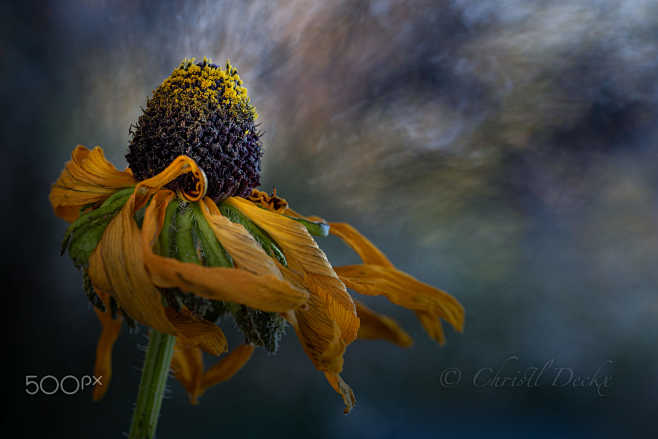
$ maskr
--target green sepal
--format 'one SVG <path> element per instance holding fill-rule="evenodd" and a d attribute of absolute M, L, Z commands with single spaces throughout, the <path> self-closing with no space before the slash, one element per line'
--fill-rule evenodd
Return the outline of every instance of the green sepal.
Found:
<path fill-rule="evenodd" d="M 183 262 L 200 264 L 200 259 L 195 242 L 193 229 L 194 227 L 194 217 L 191 209 L 188 203 L 184 202 L 178 202 L 178 211 L 176 216 L 175 233 L 176 259 Z"/>
<path fill-rule="evenodd" d="M 220 212 L 231 221 L 242 225 L 261 246 L 268 255 L 278 260 L 282 265 L 287 266 L 287 262 L 283 252 L 275 241 L 263 230 L 236 208 L 225 203 L 220 203 L 219 206 Z"/>
<path fill-rule="evenodd" d="M 298 218 L 285 215 L 287 217 L 300 223 L 304 225 L 310 234 L 314 236 L 325 237 L 329 236 L 330 225 L 324 222 L 316 222 L 307 220 L 302 218 Z"/>
<path fill-rule="evenodd" d="M 192 212 L 194 216 L 196 229 L 200 243 L 200 247 L 203 254 L 203 261 L 205 266 L 229 267 L 233 267 L 234 265 L 231 257 L 219 242 L 203 214 L 199 203 L 192 203 Z"/>
<path fill-rule="evenodd" d="M 286 331 L 286 320 L 278 313 L 266 312 L 250 308 L 244 305 L 238 305 L 232 312 L 235 321 L 245 337 L 245 343 L 250 343 L 264 348 L 271 353 L 276 353 L 279 347 L 280 341 Z"/>
<path fill-rule="evenodd" d="M 126 188 L 116 192 L 107 199 L 96 209 L 88 211 L 80 215 L 80 217 L 70 225 L 66 232 L 61 248 L 61 255 L 68 250 L 70 256 L 77 268 L 86 268 L 91 254 L 97 246 L 108 224 L 112 220 L 125 204 L 130 196 L 133 192 L 135 188 Z"/>
<path fill-rule="evenodd" d="M 166 210 L 162 229 L 159 236 L 157 246 L 154 251 L 161 256 L 174 258 L 183 262 L 192 263 L 208 266 L 218 266 L 233 267 L 233 262 L 214 235 L 202 214 L 198 203 L 192 203 L 176 198 L 169 203 Z M 177 310 L 185 306 L 197 314 L 210 321 L 215 321 L 228 311 L 228 305 L 223 302 L 200 297 L 184 292 L 177 288 L 162 288 L 161 292 L 166 304 Z"/>
<path fill-rule="evenodd" d="M 174 241 L 175 221 L 176 214 L 178 207 L 178 202 L 175 200 L 168 205 L 166 210 L 162 229 L 161 230 L 158 241 L 158 247 L 156 250 L 157 254 L 167 257 L 175 255 L 175 249 L 173 246 Z"/>
<path fill-rule="evenodd" d="M 97 295 L 90 278 L 86 269 L 83 269 L 83 288 L 88 298 L 92 305 L 100 310 L 100 311 L 105 312 L 106 308 L 103 302 L 98 295 Z"/>

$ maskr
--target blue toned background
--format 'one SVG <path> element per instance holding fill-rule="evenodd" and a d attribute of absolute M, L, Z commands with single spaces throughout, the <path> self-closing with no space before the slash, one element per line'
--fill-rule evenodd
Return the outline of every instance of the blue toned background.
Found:
<path fill-rule="evenodd" d="M 115 349 L 113 382 L 104 400 L 92 404 L 90 390 L 73 395 L 27 396 L 25 375 L 81 376 L 91 373 L 100 326 L 82 291 L 80 275 L 58 250 L 66 225 L 52 214 L 47 195 L 75 144 L 102 145 L 111 161 L 123 169 L 130 128 L 150 93 L 184 57 L 230 58 L 238 67 L 259 112 L 265 147 L 263 189 L 275 187 L 300 212 L 352 223 L 384 250 L 398 267 L 457 296 L 467 310 L 465 333 L 448 332 L 448 343 L 442 348 L 429 341 L 412 313 L 371 297 L 363 301 L 399 320 L 417 342 L 407 351 L 382 342 L 358 341 L 349 347 L 343 376 L 355 390 L 359 405 L 345 417 L 340 399 L 315 370 L 291 331 L 275 357 L 258 350 L 248 365 L 229 382 L 211 389 L 196 407 L 188 404 L 182 386 L 171 380 L 159 427 L 159 438 L 234 437 L 517 437 L 650 436 L 658 431 L 654 417 L 658 404 L 658 136 L 658 4 L 653 0 L 491 1 L 309 1 L 276 2 L 90 1 L 17 2 L 0 5 L 0 91 L 2 98 L 2 261 L 6 333 L 10 410 L 3 413 L 25 437 L 119 438 L 129 428 L 146 333 L 123 330 Z M 319 242 L 335 265 L 357 262 L 356 256 L 331 237 Z M 510 379 L 547 366 L 537 382 L 521 384 Z M 230 324 L 225 327 L 232 345 L 241 340 Z M 595 375 L 601 393 L 588 379 Z"/>

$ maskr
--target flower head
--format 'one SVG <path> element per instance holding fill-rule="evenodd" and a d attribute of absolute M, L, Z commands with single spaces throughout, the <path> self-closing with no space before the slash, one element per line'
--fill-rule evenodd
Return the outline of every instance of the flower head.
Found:
<path fill-rule="evenodd" d="M 183 61 L 153 93 L 136 124 L 131 130 L 132 136 L 126 158 L 137 180 L 149 178 L 161 172 L 179 155 L 185 155 L 193 159 L 205 173 L 208 179 L 208 196 L 217 201 L 233 196 L 247 196 L 259 183 L 261 148 L 260 135 L 255 124 L 257 116 L 236 69 L 228 61 L 223 69 L 205 59 L 201 62 L 194 64 L 194 59 Z M 181 178 L 169 185 L 173 189 L 186 189 L 193 182 L 189 179 Z"/>
<path fill-rule="evenodd" d="M 176 337 L 172 368 L 194 403 L 207 388 L 231 377 L 246 363 L 257 345 L 274 352 L 287 324 L 293 328 L 311 360 L 343 398 L 348 411 L 354 404 L 354 393 L 341 377 L 344 350 L 356 339 L 385 339 L 405 348 L 413 341 L 394 321 L 353 300 L 347 288 L 366 295 L 383 295 L 394 303 L 414 311 L 431 337 L 443 344 L 442 318 L 461 332 L 465 313 L 458 301 L 446 293 L 421 282 L 395 268 L 385 255 L 351 226 L 302 215 L 292 210 L 283 198 L 253 189 L 258 175 L 254 160 L 260 157 L 258 138 L 253 132 L 238 143 L 217 132 L 219 126 L 253 123 L 255 113 L 230 65 L 223 71 L 206 62 L 199 64 L 184 62 L 155 92 L 139 122 L 130 146 L 130 169 L 119 171 L 106 160 L 100 148 L 77 147 L 49 196 L 56 214 L 71 222 L 63 246 L 83 273 L 85 288 L 104 327 L 97 350 L 96 373 L 105 377 L 104 387 L 95 389 L 95 399 L 103 395 L 111 372 L 111 350 L 123 320 L 138 323 Z M 333 268 L 313 237 L 330 234 L 339 237 L 359 254 L 364 263 Z M 200 352 L 222 355 L 229 348 L 218 323 L 230 316 L 244 333 L 244 343 L 206 370 Z M 234 160 L 225 162 L 227 151 L 240 150 Z M 253 173 L 245 180 L 239 180 L 247 167 Z M 212 142 L 204 140 L 207 129 L 213 133 Z"/>

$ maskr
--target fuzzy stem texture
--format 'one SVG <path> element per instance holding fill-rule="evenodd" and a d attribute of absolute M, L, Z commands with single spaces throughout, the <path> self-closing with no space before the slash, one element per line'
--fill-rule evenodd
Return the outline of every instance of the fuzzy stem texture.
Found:
<path fill-rule="evenodd" d="M 170 335 L 161 333 L 151 328 L 149 337 L 149 341 L 142 373 L 136 405 L 129 434 L 129 439 L 150 439 L 154 438 L 163 397 L 175 344 L 175 337 Z"/>

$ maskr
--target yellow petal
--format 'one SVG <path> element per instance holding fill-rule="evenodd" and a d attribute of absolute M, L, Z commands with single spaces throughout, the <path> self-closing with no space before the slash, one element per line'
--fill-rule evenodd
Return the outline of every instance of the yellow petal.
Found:
<path fill-rule="evenodd" d="M 240 224 L 234 223 L 222 215 L 212 199 L 206 198 L 202 204 L 202 211 L 207 221 L 214 233 L 216 237 L 231 256 L 236 267 L 258 275 L 273 275 L 280 279 L 283 278 L 279 269 L 274 261 L 262 248 L 247 230 Z"/>
<path fill-rule="evenodd" d="M 325 373 L 326 378 L 335 391 L 341 395 L 345 404 L 344 414 L 347 414 L 351 411 L 355 404 L 356 400 L 353 392 L 349 385 L 343 380 L 339 374 Z"/>
<path fill-rule="evenodd" d="M 358 331 L 358 319 L 353 301 L 331 266 L 325 255 L 303 225 L 284 216 L 259 208 L 247 200 L 237 197 L 231 197 L 225 201 L 239 210 L 271 236 L 281 248 L 285 255 L 290 269 L 302 275 L 304 285 L 309 292 L 318 296 L 330 315 L 338 324 L 341 330 L 341 336 L 347 345 L 354 340 Z"/>
<path fill-rule="evenodd" d="M 65 220 L 71 222 L 78 218 L 81 207 L 103 201 L 119 189 L 135 185 L 135 181 L 130 171 L 119 171 L 105 158 L 101 147 L 96 147 L 91 151 L 84 146 L 78 145 L 72 153 L 72 160 L 67 163 L 56 183 L 52 186 L 49 198 L 56 215 Z"/>
<path fill-rule="evenodd" d="M 228 380 L 234 376 L 247 362 L 251 357 L 254 350 L 254 346 L 249 344 L 245 344 L 238 347 L 230 352 L 207 370 L 203 376 L 200 388 L 200 394 L 204 392 L 209 388 L 220 383 Z"/>
<path fill-rule="evenodd" d="M 298 310 L 294 312 L 295 321 L 291 322 L 305 351 L 312 361 L 317 369 L 325 372 L 338 373 L 342 371 L 343 365 L 343 355 L 347 345 L 341 335 L 341 330 L 337 323 L 329 314 L 327 309 L 317 295 L 311 295 L 307 310 Z"/>
<path fill-rule="evenodd" d="M 423 311 L 444 319 L 456 329 L 461 332 L 463 328 L 464 314 L 463 307 L 455 298 L 440 290 L 417 280 L 409 275 L 391 267 L 367 264 L 336 267 L 335 269 L 342 281 L 350 288 L 360 293 L 368 295 L 384 295 L 393 303 L 415 311 Z"/>
<path fill-rule="evenodd" d="M 143 254 L 144 262 L 153 283 L 164 288 L 174 287 L 206 298 L 243 304 L 256 309 L 271 312 L 281 312 L 299 307 L 307 301 L 308 294 L 275 275 L 257 275 L 241 269 L 218 267 L 206 267 L 156 255 L 152 249 L 156 239 L 159 235 L 162 225 L 163 211 L 172 196 L 169 191 L 161 191 L 156 194 L 146 210 L 142 230 Z"/>
<path fill-rule="evenodd" d="M 95 290 L 105 305 L 107 311 L 103 312 L 94 307 L 94 309 L 102 326 L 102 331 L 98 341 L 96 352 L 96 359 L 94 369 L 94 377 L 101 379 L 99 384 L 94 383 L 93 398 L 96 401 L 100 400 L 105 394 L 110 384 L 112 373 L 112 350 L 121 328 L 122 318 L 118 315 L 116 319 L 112 318 L 109 305 L 109 296 L 101 291 Z"/>
<path fill-rule="evenodd" d="M 288 211 L 288 204 L 286 200 L 276 195 L 276 189 L 273 190 L 273 194 L 271 196 L 265 192 L 253 189 L 251 193 L 247 198 L 254 203 L 273 212 L 282 213 Z"/>
<path fill-rule="evenodd" d="M 425 330 L 432 339 L 436 341 L 441 345 L 445 344 L 445 337 L 439 315 L 426 311 L 416 311 L 416 315 Z"/>
<path fill-rule="evenodd" d="M 177 342 L 175 346 L 171 364 L 172 371 L 175 377 L 183 386 L 187 391 L 189 400 L 193 404 L 198 404 L 198 397 L 201 393 L 201 382 L 203 375 L 203 359 L 201 350 L 199 348 L 183 345 Z"/>
<path fill-rule="evenodd" d="M 342 356 L 346 346 L 357 337 L 359 322 L 354 304 L 343 284 L 338 278 L 327 259 L 303 225 L 282 215 L 263 209 L 244 199 L 232 196 L 226 202 L 239 210 L 273 238 L 285 254 L 289 269 L 294 275 L 285 275 L 289 279 L 296 277 L 304 288 L 311 293 L 307 309 L 296 310 L 297 332 L 305 350 L 319 370 L 337 373 L 342 369 Z"/>
<path fill-rule="evenodd" d="M 144 206 L 147 202 L 150 196 L 154 194 L 167 184 L 182 175 L 189 173 L 193 174 L 195 182 L 195 188 L 191 191 L 180 194 L 190 202 L 195 202 L 202 199 L 205 195 L 207 188 L 207 179 L 204 172 L 196 163 L 192 158 L 182 155 L 176 158 L 171 164 L 160 173 L 148 179 L 141 181 L 136 187 L 136 194 L 135 210 Z"/>
<path fill-rule="evenodd" d="M 408 347 L 413 344 L 413 340 L 395 321 L 390 318 L 375 312 L 359 301 L 355 301 L 358 315 L 360 320 L 360 324 L 358 336 L 361 339 L 383 339 L 402 347 Z"/>
<path fill-rule="evenodd" d="M 176 329 L 170 322 L 165 313 L 160 293 L 151 280 L 144 267 L 141 233 L 133 217 L 135 198 L 134 193 L 119 213 L 108 225 L 99 244 L 90 258 L 89 274 L 93 284 L 97 287 L 111 294 L 126 313 L 136 320 L 161 332 L 176 335 Z"/>
<path fill-rule="evenodd" d="M 394 278 L 393 282 L 408 286 L 408 293 L 399 292 L 390 294 L 399 296 L 397 302 L 391 299 L 387 293 L 383 293 L 392 301 L 399 305 L 414 309 L 419 320 L 431 338 L 443 345 L 446 340 L 440 320 L 442 318 L 451 323 L 458 331 L 462 332 L 464 320 L 464 310 L 456 300 L 442 291 L 429 286 L 396 269 L 384 254 L 366 238 L 350 225 L 343 223 L 330 223 L 330 232 L 340 238 L 358 254 L 365 264 L 377 265 L 393 269 L 389 272 L 388 281 L 382 278 L 381 283 L 386 283 Z M 431 297 L 436 297 L 432 290 L 439 293 L 443 300 L 444 306 L 428 306 L 424 308 L 410 304 L 417 301 L 419 304 L 424 301 L 415 295 L 429 293 Z M 364 294 L 378 294 L 374 292 L 365 292 L 370 288 L 362 286 L 366 290 L 361 290 L 354 285 L 353 289 Z M 350 282 L 341 276 L 347 285 Z M 372 277 L 379 274 L 371 273 Z M 419 291 L 412 289 L 419 287 Z M 408 299 L 402 298 L 406 294 Z M 413 290 L 416 294 L 410 294 Z M 355 269 L 350 272 L 355 273 Z M 342 274 L 347 276 L 347 272 Z"/>
<path fill-rule="evenodd" d="M 329 223 L 330 227 L 330 234 L 337 236 L 355 251 L 360 257 L 364 263 L 393 267 L 393 265 L 383 253 L 371 242 L 350 225 L 346 223 Z"/>
<path fill-rule="evenodd" d="M 193 313 L 188 310 L 184 309 L 177 311 L 171 308 L 166 308 L 166 312 L 167 316 L 176 329 L 178 333 L 177 343 L 192 346 L 198 346 L 204 351 L 214 355 L 218 356 L 227 350 L 228 344 L 223 331 L 216 325 L 208 321 L 196 317 Z"/>

